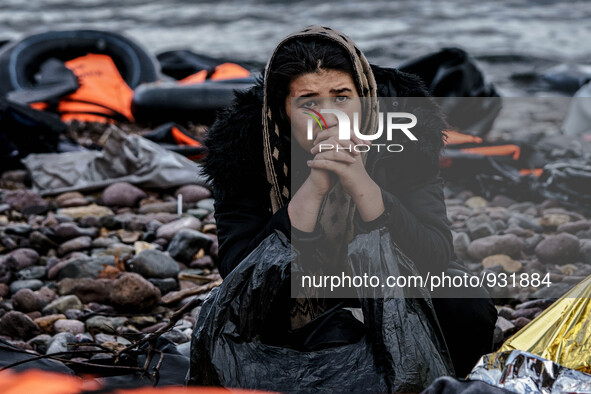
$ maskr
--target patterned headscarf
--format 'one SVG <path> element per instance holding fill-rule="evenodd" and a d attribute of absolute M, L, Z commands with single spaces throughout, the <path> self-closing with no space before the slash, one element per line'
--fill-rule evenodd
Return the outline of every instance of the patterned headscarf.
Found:
<path fill-rule="evenodd" d="M 349 54 L 354 72 L 353 78 L 360 96 L 370 100 L 362 100 L 363 123 L 361 129 L 363 133 L 370 129 L 372 133 L 376 130 L 378 106 L 375 80 L 370 65 L 361 51 L 347 36 L 331 28 L 319 26 L 310 26 L 298 32 L 293 33 L 280 42 L 267 64 L 265 71 L 265 87 L 263 109 L 263 129 L 264 159 L 266 168 L 267 180 L 271 184 L 270 198 L 273 214 L 291 200 L 290 175 L 290 147 L 286 146 L 282 139 L 278 124 L 274 119 L 279 114 L 273 114 L 268 102 L 269 95 L 267 82 L 272 71 L 276 53 L 288 42 L 302 38 L 317 37 L 321 39 L 329 40 L 342 47 Z M 350 217 L 342 214 L 345 209 L 354 208 L 338 182 L 327 195 L 320 213 L 319 222 L 325 234 L 332 238 L 337 238 L 338 234 L 331 234 L 333 229 L 346 229 L 345 223 L 339 223 L 339 219 Z M 365 163 L 365 153 L 362 158 Z"/>
<path fill-rule="evenodd" d="M 273 213 L 288 203 L 292 197 L 291 180 L 290 146 L 286 146 L 285 139 L 281 133 L 289 133 L 289 130 L 281 130 L 276 120 L 279 115 L 273 113 L 268 101 L 270 95 L 268 89 L 269 76 L 273 71 L 276 54 L 285 44 L 303 38 L 316 37 L 323 40 L 328 40 L 343 48 L 348 53 L 353 69 L 353 78 L 362 101 L 362 124 L 360 129 L 364 134 L 376 132 L 378 111 L 377 88 L 374 76 L 368 61 L 356 45 L 345 35 L 328 27 L 311 26 L 288 36 L 280 42 L 266 66 L 263 111 L 263 130 L 264 158 L 267 180 L 270 184 L 270 200 Z M 324 198 L 318 217 L 318 223 L 327 240 L 319 257 L 322 267 L 342 266 L 347 257 L 347 246 L 353 235 L 353 218 L 355 206 L 351 198 L 343 189 L 338 181 Z M 326 307 L 324 300 L 313 293 L 293 301 L 290 310 L 292 328 L 298 328 L 323 312 Z M 365 153 L 360 153 L 364 164 L 366 160 Z"/>

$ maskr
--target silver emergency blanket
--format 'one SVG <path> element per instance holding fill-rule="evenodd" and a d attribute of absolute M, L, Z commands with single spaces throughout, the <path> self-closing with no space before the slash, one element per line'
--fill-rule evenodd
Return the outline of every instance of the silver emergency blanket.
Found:
<path fill-rule="evenodd" d="M 473 369 L 468 378 L 470 380 L 478 380 L 502 388 L 519 393 L 540 393 L 547 394 L 570 393 L 591 393 L 591 375 L 564 367 L 551 361 L 527 352 L 516 350 L 484 355 Z"/>
<path fill-rule="evenodd" d="M 205 179 L 201 173 L 201 166 L 178 154 L 168 150 L 138 135 L 129 135 L 112 125 L 102 151 L 84 151 L 43 154 L 30 154 L 22 161 L 30 173 L 34 189 L 42 195 L 56 194 L 71 191 L 89 191 L 103 188 L 115 182 L 127 182 L 143 188 L 166 188 L 189 184 L 205 184 Z"/>

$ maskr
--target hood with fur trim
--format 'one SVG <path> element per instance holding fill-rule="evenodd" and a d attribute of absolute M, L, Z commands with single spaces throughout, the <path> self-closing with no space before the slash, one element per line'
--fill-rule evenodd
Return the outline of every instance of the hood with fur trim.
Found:
<path fill-rule="evenodd" d="M 202 171 L 213 188 L 217 198 L 223 199 L 226 193 L 234 194 L 250 184 L 267 185 L 263 152 L 262 131 L 263 82 L 260 78 L 256 85 L 245 91 L 237 91 L 230 107 L 220 113 L 208 132 L 205 142 L 209 152 L 202 164 Z M 396 70 L 371 65 L 378 87 L 378 97 L 396 97 L 391 103 L 393 107 L 385 111 L 411 112 L 417 117 L 418 123 L 412 130 L 419 142 L 410 141 L 401 133 L 394 134 L 394 141 L 387 142 L 404 145 L 404 155 L 391 153 L 405 159 L 408 168 L 414 168 L 422 172 L 436 173 L 439 168 L 439 156 L 444 144 L 446 124 L 438 106 L 429 99 L 421 100 L 420 108 L 408 108 L 404 98 L 417 97 L 428 97 L 428 92 L 419 77 Z M 381 154 L 377 153 L 369 156 L 366 166 L 371 177 L 372 169 Z"/>

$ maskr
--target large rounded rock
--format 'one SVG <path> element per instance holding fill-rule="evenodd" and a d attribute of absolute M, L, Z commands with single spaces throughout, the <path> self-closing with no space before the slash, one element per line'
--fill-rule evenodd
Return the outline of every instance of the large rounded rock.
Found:
<path fill-rule="evenodd" d="M 47 305 L 43 310 L 43 314 L 53 314 L 64 313 L 70 309 L 82 310 L 83 306 L 80 300 L 76 296 L 72 295 L 67 295 L 56 299 Z"/>
<path fill-rule="evenodd" d="M 67 240 L 78 237 L 84 236 L 88 236 L 93 238 L 98 236 L 98 229 L 94 227 L 88 228 L 82 228 L 73 223 L 60 223 L 54 230 L 55 236 L 63 240 Z"/>
<path fill-rule="evenodd" d="M 44 303 L 41 299 L 35 292 L 30 289 L 21 289 L 13 295 L 12 300 L 13 306 L 15 310 L 27 313 L 35 311 L 39 311 L 44 305 Z"/>
<path fill-rule="evenodd" d="M 35 279 L 32 279 L 28 280 L 18 280 L 11 283 L 10 288 L 12 294 L 14 294 L 20 290 L 22 289 L 26 289 L 37 290 L 43 287 L 43 282 L 41 280 Z"/>
<path fill-rule="evenodd" d="M 171 222 L 163 225 L 159 227 L 156 233 L 157 238 L 163 238 L 169 240 L 173 238 L 176 233 L 185 228 L 190 229 L 197 230 L 201 228 L 201 221 L 196 218 L 192 216 L 188 216 Z"/>
<path fill-rule="evenodd" d="M 64 278 L 59 284 L 60 295 L 74 295 L 79 298 L 81 302 L 85 304 L 93 302 L 101 304 L 109 301 L 110 297 L 110 292 L 112 281 L 108 279 L 101 279 L 81 278 L 77 279 L 71 278 Z"/>
<path fill-rule="evenodd" d="M 58 254 L 62 256 L 68 253 L 75 251 L 88 249 L 91 247 L 92 241 L 91 237 L 87 236 L 82 236 L 70 240 L 60 245 L 58 249 Z"/>
<path fill-rule="evenodd" d="M 35 265 L 39 259 L 39 255 L 34 249 L 26 248 L 21 248 L 13 251 L 8 254 L 13 257 L 17 261 L 17 265 L 16 269 L 19 270 Z"/>
<path fill-rule="evenodd" d="M 182 201 L 185 203 L 193 203 L 198 202 L 204 199 L 211 197 L 211 193 L 209 189 L 199 185 L 184 185 L 178 189 L 175 193 L 175 197 L 178 197 L 178 195 L 182 195 Z"/>
<path fill-rule="evenodd" d="M 120 206 L 131 207 L 135 206 L 140 199 L 147 197 L 147 194 L 142 190 L 126 182 L 118 182 L 107 187 L 103 192 L 101 198 L 104 205 L 111 206 Z"/>
<path fill-rule="evenodd" d="M 503 235 L 494 235 L 478 239 L 470 243 L 468 247 L 468 253 L 470 257 L 476 260 L 481 260 L 488 256 L 499 254 L 505 254 L 514 257 L 518 257 L 524 245 L 523 241 L 515 235 L 511 234 L 507 234 Z"/>
<path fill-rule="evenodd" d="M 3 196 L 2 203 L 10 205 L 12 209 L 28 214 L 33 214 L 42 213 L 47 210 L 48 204 L 39 194 L 31 190 L 23 189 L 15 190 L 6 191 Z"/>
<path fill-rule="evenodd" d="M 64 332 L 68 332 L 74 334 L 80 334 L 85 332 L 85 324 L 81 321 L 69 319 L 60 319 L 55 322 L 53 327 L 56 333 Z"/>
<path fill-rule="evenodd" d="M 204 234 L 198 231 L 190 229 L 182 229 L 176 233 L 168 247 L 168 251 L 171 257 L 179 261 L 186 263 L 190 263 L 193 259 L 196 253 L 201 249 L 208 250 L 213 242 L 211 238 Z"/>
<path fill-rule="evenodd" d="M 152 308 L 159 303 L 161 296 L 160 290 L 137 273 L 122 273 L 114 282 L 111 293 L 111 303 L 115 306 L 127 310 L 147 310 Z"/>
<path fill-rule="evenodd" d="M 29 316 L 17 311 L 10 311 L 3 315 L 0 321 L 0 334 L 6 335 L 18 339 L 29 339 L 41 333 L 39 328 Z"/>
<path fill-rule="evenodd" d="M 172 257 L 165 253 L 154 249 L 145 250 L 136 255 L 129 264 L 130 270 L 139 274 L 146 278 L 167 278 L 176 277 L 180 270 L 177 262 Z"/>
<path fill-rule="evenodd" d="M 580 242 L 577 237 L 568 233 L 560 233 L 558 234 L 549 236 L 537 245 L 534 252 L 540 261 L 544 263 L 550 263 L 563 265 L 575 262 L 579 255 Z"/>
<path fill-rule="evenodd" d="M 100 272 L 104 270 L 106 265 L 114 265 L 114 256 L 99 256 L 101 257 L 72 259 L 72 260 L 61 262 L 53 268 L 49 270 L 48 277 L 51 279 L 55 277 L 59 280 L 66 278 L 85 278 L 83 277 L 96 278 L 99 276 Z"/>

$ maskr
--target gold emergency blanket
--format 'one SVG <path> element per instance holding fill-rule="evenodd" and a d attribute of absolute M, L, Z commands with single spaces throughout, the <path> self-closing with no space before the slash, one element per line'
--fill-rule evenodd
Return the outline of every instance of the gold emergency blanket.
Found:
<path fill-rule="evenodd" d="M 574 287 L 516 334 L 506 341 L 498 352 L 516 350 L 522 350 L 552 361 L 565 367 L 591 374 L 591 275 Z"/>

